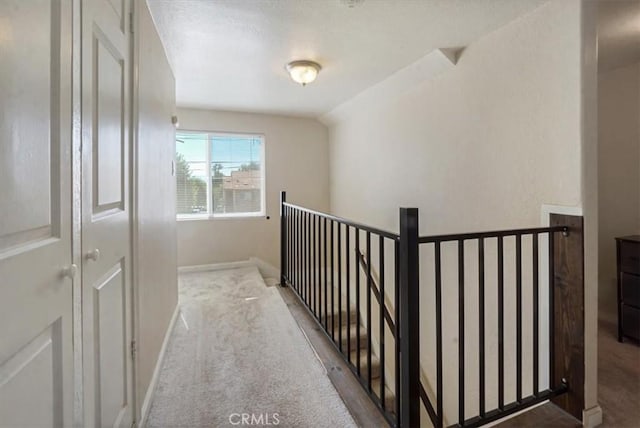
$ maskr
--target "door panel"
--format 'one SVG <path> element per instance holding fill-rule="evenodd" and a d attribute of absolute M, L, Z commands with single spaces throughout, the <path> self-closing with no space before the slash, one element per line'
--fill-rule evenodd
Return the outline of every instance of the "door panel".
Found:
<path fill-rule="evenodd" d="M 82 77 L 83 122 L 82 153 L 83 163 L 82 180 L 83 326 L 85 413 L 86 425 L 126 427 L 130 426 L 134 416 L 133 371 L 130 349 L 132 334 L 131 215 L 129 196 L 130 170 L 129 166 L 130 140 L 129 130 L 130 40 L 127 30 L 129 3 L 121 0 L 83 0 Z"/>
<path fill-rule="evenodd" d="M 1 425 L 6 426 L 62 426 L 64 411 L 62 399 L 65 393 L 60 374 L 64 373 L 65 367 L 62 360 L 61 322 L 59 318 L 43 332 L 31 341 L 2 365 L 0 369 L 0 415 L 3 415 Z M 35 409 L 41 410 L 35 412 L 30 409 Z"/>
<path fill-rule="evenodd" d="M 72 276 L 65 274 L 72 263 L 71 232 L 72 213 L 71 170 L 72 26 L 71 2 L 67 0 L 5 0 L 0 3 L 0 109 L 0 240 L 0 418 L 2 425 L 21 426 L 72 426 L 73 416 Z"/>
<path fill-rule="evenodd" d="M 123 259 L 118 264 L 109 270 L 106 275 L 96 283 L 94 294 L 96 313 L 95 328 L 99 349 L 108 350 L 108 353 L 100 352 L 97 370 L 99 380 L 101 404 L 100 414 L 103 425 L 118 426 L 118 420 L 122 418 L 124 410 L 122 404 L 128 402 L 127 391 L 126 367 L 127 351 L 127 334 L 125 309 L 126 305 L 126 293 L 125 276 L 123 270 Z"/>
<path fill-rule="evenodd" d="M 0 67 L 0 95 L 3 101 L 2 112 L 2 143 L 0 147 L 0 182 L 12 184 L 0 187 L 0 199 L 8 210 L 0 223 L 0 250 L 20 245 L 35 239 L 51 236 L 52 206 L 51 184 L 58 180 L 59 168 L 52 168 L 50 160 L 51 154 L 59 151 L 60 138 L 49 138 L 52 126 L 56 125 L 52 109 L 58 99 L 51 82 L 59 81 L 59 71 L 50 65 L 60 38 L 55 33 L 58 27 L 55 9 L 48 0 L 40 0 L 21 6 L 18 1 L 3 2 L 0 6 L 0 24 L 3 28 L 5 19 L 9 29 L 3 31 L 14 43 L 8 45 L 0 44 L 2 63 Z M 33 33 L 34 26 L 40 30 Z M 26 46 L 21 46 L 24 39 Z"/>
<path fill-rule="evenodd" d="M 115 47 L 107 47 L 109 43 L 100 36 L 94 40 L 95 60 L 93 65 L 94 79 L 96 83 L 95 111 L 99 113 L 94 118 L 94 133 L 98 134 L 94 142 L 95 147 L 94 160 L 94 207 L 96 213 L 115 208 L 124 209 L 123 195 L 124 153 L 123 117 L 124 65 L 123 59 L 119 57 Z"/>

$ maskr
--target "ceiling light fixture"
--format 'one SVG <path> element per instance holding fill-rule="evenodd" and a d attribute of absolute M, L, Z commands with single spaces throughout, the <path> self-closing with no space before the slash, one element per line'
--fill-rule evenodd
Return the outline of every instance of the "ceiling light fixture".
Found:
<path fill-rule="evenodd" d="M 286 65 L 286 69 L 289 73 L 293 81 L 294 81 L 304 86 L 314 81 L 322 67 L 318 63 L 308 60 L 300 60 L 291 62 Z"/>

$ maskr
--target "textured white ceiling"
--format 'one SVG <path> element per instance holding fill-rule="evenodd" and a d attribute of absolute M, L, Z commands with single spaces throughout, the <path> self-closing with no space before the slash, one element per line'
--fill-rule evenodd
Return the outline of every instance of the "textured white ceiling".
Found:
<path fill-rule="evenodd" d="M 546 2 L 542 0 L 363 0 L 350 9 L 346 0 L 149 0 L 150 7 L 176 77 L 178 106 L 310 116 L 321 115 L 437 48 L 462 47 Z M 303 88 L 292 82 L 284 69 L 286 62 L 299 59 L 310 59 L 321 63 L 323 68 L 316 82 Z"/>
<path fill-rule="evenodd" d="M 604 71 L 632 64 L 640 60 L 640 0 L 601 0 L 599 4 L 598 29 L 598 53 L 599 69 Z"/>

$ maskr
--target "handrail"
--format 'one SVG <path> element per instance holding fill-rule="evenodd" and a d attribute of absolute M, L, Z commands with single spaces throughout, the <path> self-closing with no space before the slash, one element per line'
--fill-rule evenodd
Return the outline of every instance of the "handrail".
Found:
<path fill-rule="evenodd" d="M 394 233 L 373 227 L 362 224 L 343 218 L 329 214 L 307 208 L 286 202 L 284 202 L 282 206 L 293 208 L 297 210 L 311 214 L 331 220 L 336 221 L 349 226 L 376 234 L 392 240 L 399 240 L 399 235 Z"/>
<path fill-rule="evenodd" d="M 384 316 L 386 322 L 389 327 L 393 337 L 395 338 L 395 324 L 392 318 L 384 301 L 383 295 L 382 297 L 379 291 L 379 287 L 374 278 L 371 274 L 370 278 L 373 285 L 372 290 L 374 296 L 378 302 L 378 304 L 383 306 Z M 361 267 L 367 272 L 368 265 L 364 256 L 363 252 L 358 252 L 357 254 Z"/>
<path fill-rule="evenodd" d="M 569 230 L 567 226 L 554 226 L 550 227 L 528 228 L 494 231 L 470 233 L 426 236 L 419 237 L 419 243 L 430 243 L 452 241 L 456 241 L 476 239 L 500 237 L 523 235 L 527 235 L 539 233 L 562 232 L 566 234 Z"/>
<path fill-rule="evenodd" d="M 419 236 L 419 216 L 416 208 L 400 208 L 399 230 L 397 234 L 286 202 L 286 192 L 281 192 L 281 285 L 289 285 L 314 318 L 391 426 L 402 428 L 420 425 L 421 404 L 434 427 L 443 428 L 445 422 L 444 391 L 450 386 L 443 379 L 443 360 L 458 357 L 457 415 L 446 415 L 447 423 L 457 421 L 457 426 L 480 426 L 549 398 L 567 392 L 574 372 L 578 374 L 584 357 L 573 357 L 567 364 L 568 346 L 580 343 L 580 339 L 573 340 L 571 334 L 581 334 L 556 321 L 558 312 L 556 300 L 579 315 L 579 306 L 566 300 L 555 286 L 557 277 L 568 281 L 576 292 L 582 293 L 584 282 L 581 275 L 583 244 L 582 219 L 569 216 L 550 216 L 550 226 L 470 233 Z M 486 321 L 485 304 L 487 297 L 485 283 L 495 284 L 497 292 L 498 324 L 497 375 L 498 405 L 495 409 L 486 403 Z M 468 303 L 478 308 L 477 317 L 478 345 L 478 396 L 468 396 L 466 385 L 465 367 L 469 364 L 465 354 L 466 318 Z M 442 291 L 444 287 L 450 288 L 453 278 L 447 273 L 457 267 L 458 346 L 456 352 L 443 346 Z M 433 244 L 433 253 L 427 254 L 435 270 L 425 279 L 435 286 L 435 325 L 420 323 L 420 243 Z M 420 368 L 420 328 L 435 330 L 436 366 L 436 385 L 433 391 Z M 516 370 L 505 370 L 505 310 L 515 304 L 516 347 Z M 385 401 L 385 337 L 388 328 L 393 337 L 395 382 L 393 407 Z M 544 333 L 539 328 L 540 287 L 547 287 L 539 269 L 545 261 L 542 257 L 548 257 L 548 293 L 549 321 Z M 525 305 L 531 307 L 533 333 L 532 338 L 533 369 L 527 369 L 523 363 L 524 342 L 523 338 Z M 539 390 L 541 332 L 549 338 L 549 390 Z M 387 292 L 393 291 L 395 309 L 386 304 L 385 260 L 389 255 L 383 250 L 386 238 L 394 243 L 393 279 Z M 361 347 L 361 330 L 356 331 L 355 346 L 351 341 L 351 317 L 360 322 L 360 308 L 363 302 L 366 306 L 366 347 Z M 372 335 L 375 329 L 379 333 L 377 372 L 374 377 L 372 367 Z M 505 285 L 511 287 L 504 274 L 510 269 L 514 269 L 515 299 L 505 299 Z M 379 273 L 372 271 L 371 235 L 376 235 Z M 515 377 L 515 402 L 504 394 L 506 376 Z M 443 257 L 455 257 L 453 252 L 443 250 L 445 241 L 456 245 L 457 264 L 446 263 L 443 270 Z M 470 281 L 478 286 L 478 297 L 471 303 L 464 297 Z M 471 416 L 466 410 L 466 399 L 478 399 L 478 415 Z M 523 294 L 526 274 L 531 276 L 532 298 L 529 302 Z M 556 270 L 556 264 L 570 255 L 575 265 Z M 464 267 L 474 254 L 477 261 L 477 274 Z M 372 293 L 378 304 L 377 323 L 372 323 Z M 530 376 L 533 381 L 532 394 L 523 387 L 523 379 Z M 355 314 L 351 315 L 350 290 L 355 290 Z M 541 237 L 548 235 L 548 253 L 543 252 Z M 346 291 L 347 309 L 343 311 L 342 285 Z M 365 293 L 361 293 L 362 268 L 366 279 Z M 496 269 L 497 276 L 486 275 L 485 269 Z M 490 238 L 496 238 L 496 246 L 485 245 Z M 338 273 L 337 291 L 333 286 L 336 268 Z M 343 325 L 348 325 L 345 342 L 342 337 Z M 580 377 L 576 374 L 573 378 L 578 389 Z M 579 405 L 580 397 L 567 397 Z M 565 339 L 562 343 L 556 340 L 558 333 Z M 360 247 L 363 233 L 366 249 Z M 371 380 L 380 377 L 376 387 Z M 346 324 L 341 317 L 346 310 Z M 338 332 L 336 336 L 336 302 Z"/>

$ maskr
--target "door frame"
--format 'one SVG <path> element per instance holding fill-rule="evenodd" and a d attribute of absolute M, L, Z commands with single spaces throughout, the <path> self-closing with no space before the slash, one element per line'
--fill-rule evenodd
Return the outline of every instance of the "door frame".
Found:
<path fill-rule="evenodd" d="M 138 344 L 139 332 L 139 272 L 138 268 L 139 260 L 138 254 L 139 248 L 138 231 L 138 138 L 139 80 L 139 7 L 146 5 L 146 1 L 132 0 L 129 5 L 130 59 L 130 107 L 129 118 L 130 122 L 129 131 L 130 144 L 129 163 L 130 202 L 131 228 L 131 279 L 132 283 L 131 310 L 131 330 L 133 343 Z M 139 359 L 136 355 L 132 360 L 134 424 L 142 420 L 142 405 L 145 399 L 139 396 L 140 392 L 139 383 Z"/>
<path fill-rule="evenodd" d="M 82 283 L 82 157 L 82 89 L 81 85 L 82 59 L 82 23 L 81 0 L 72 0 L 72 131 L 71 140 L 72 153 L 71 157 L 72 161 L 72 208 L 72 262 L 78 266 L 78 272 L 73 283 L 72 297 L 73 301 L 73 348 L 74 370 L 74 410 L 73 420 L 75 426 L 84 426 L 84 398 L 83 375 L 84 371 L 83 354 Z"/>

